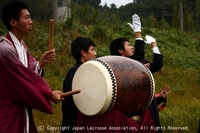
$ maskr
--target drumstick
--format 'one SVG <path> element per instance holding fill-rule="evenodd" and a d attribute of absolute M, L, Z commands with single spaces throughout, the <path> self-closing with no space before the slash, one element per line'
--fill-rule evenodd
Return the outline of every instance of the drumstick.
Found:
<path fill-rule="evenodd" d="M 53 43 L 54 39 L 53 41 L 54 35 L 54 20 L 52 19 L 50 19 L 50 27 L 49 40 L 49 50 L 53 49 Z"/>
<path fill-rule="evenodd" d="M 61 95 L 62 98 L 70 96 L 81 92 L 80 90 L 71 90 L 73 91 L 66 92 L 62 94 Z"/>

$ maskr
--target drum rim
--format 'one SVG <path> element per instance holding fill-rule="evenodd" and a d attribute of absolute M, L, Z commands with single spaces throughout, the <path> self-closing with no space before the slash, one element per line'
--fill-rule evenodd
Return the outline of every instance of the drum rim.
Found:
<path fill-rule="evenodd" d="M 100 59 L 96 58 L 94 59 L 90 59 L 96 61 L 102 64 L 103 65 L 104 65 L 108 72 L 112 83 L 112 95 L 110 103 L 107 110 L 104 112 L 106 113 L 110 112 L 113 108 L 115 104 L 115 102 L 117 98 L 117 83 L 114 73 L 109 65 L 104 61 Z"/>
<path fill-rule="evenodd" d="M 106 113 L 110 112 L 114 107 L 117 97 L 117 81 L 115 77 L 115 75 L 113 71 L 109 65 L 106 62 L 96 58 L 97 59 L 92 59 L 81 65 L 76 72 L 73 79 L 72 84 L 72 90 L 74 89 L 73 85 L 75 85 L 76 87 L 75 78 L 76 80 L 79 78 L 77 78 L 81 71 L 82 70 L 84 70 L 84 67 L 88 65 L 94 65 L 97 69 L 98 67 L 100 71 L 104 71 L 104 74 L 102 76 L 108 75 L 105 77 L 109 78 L 105 81 L 109 83 L 105 85 L 109 85 L 106 87 L 111 89 L 107 89 L 106 97 L 102 103 L 103 103 L 102 106 L 97 106 L 101 108 L 97 108 L 100 110 L 93 110 L 93 112 L 87 111 L 89 110 L 83 108 L 80 104 L 80 107 L 77 101 L 77 96 L 78 97 L 82 97 L 78 95 L 73 95 L 73 99 L 76 106 L 79 110 L 79 111 L 88 116 L 98 116 L 103 114 Z M 81 93 L 85 92 L 86 91 L 82 91 Z M 87 107 L 91 107 L 93 106 L 89 106 Z M 78 99 L 80 100 L 79 98 Z"/>
<path fill-rule="evenodd" d="M 149 67 L 148 69 L 144 64 L 144 66 L 148 73 L 150 78 L 151 88 L 151 90 L 149 100 L 146 105 L 146 108 L 148 108 L 153 100 L 155 92 L 155 83 L 154 78 L 150 70 L 149 71 Z"/>

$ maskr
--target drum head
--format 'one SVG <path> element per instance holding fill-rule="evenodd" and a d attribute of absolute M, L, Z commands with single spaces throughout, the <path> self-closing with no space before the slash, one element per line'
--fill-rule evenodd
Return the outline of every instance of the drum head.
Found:
<path fill-rule="evenodd" d="M 74 95 L 73 96 L 73 97 L 75 104 L 79 110 L 81 112 L 86 115 L 90 116 L 99 115 L 103 114 L 111 109 L 114 104 L 117 95 L 116 90 L 117 87 L 116 80 L 112 71 L 106 63 L 100 63 L 99 61 L 91 60 L 90 60 L 81 65 L 77 70 L 74 76 L 72 84 L 72 90 L 80 89 L 81 93 Z"/>
<path fill-rule="evenodd" d="M 73 95 L 74 102 L 79 111 L 86 115 L 90 116 L 94 116 L 101 115 L 108 112 L 112 110 L 116 110 L 128 116 L 132 116 L 136 114 L 150 105 L 154 96 L 155 86 L 153 76 L 149 70 L 141 63 L 135 60 L 126 57 L 116 56 L 103 56 L 105 57 L 100 57 L 86 62 L 79 67 L 76 72 L 73 79 L 72 84 L 72 90 L 80 89 L 81 91 L 79 94 Z"/>

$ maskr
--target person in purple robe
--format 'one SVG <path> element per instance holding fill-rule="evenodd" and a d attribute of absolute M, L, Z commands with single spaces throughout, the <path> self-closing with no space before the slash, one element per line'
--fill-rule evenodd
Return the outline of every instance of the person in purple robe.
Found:
<path fill-rule="evenodd" d="M 55 61 L 55 49 L 50 50 L 44 53 L 38 62 L 34 57 L 31 56 L 25 43 L 23 40 L 23 36 L 27 34 L 31 31 L 32 27 L 32 21 L 30 17 L 30 14 L 27 9 L 27 5 L 25 3 L 17 1 L 13 1 L 8 4 L 4 6 L 1 16 L 1 19 L 6 27 L 8 31 L 8 33 L 0 38 L 0 102 L 0 133 L 37 133 L 37 130 L 35 126 L 32 113 L 32 109 L 36 109 L 43 112 L 51 114 L 54 112 L 51 105 L 51 101 L 55 103 L 64 100 L 61 96 L 62 92 L 57 90 L 52 91 L 46 81 L 40 75 L 42 71 L 43 66 L 51 61 Z"/>

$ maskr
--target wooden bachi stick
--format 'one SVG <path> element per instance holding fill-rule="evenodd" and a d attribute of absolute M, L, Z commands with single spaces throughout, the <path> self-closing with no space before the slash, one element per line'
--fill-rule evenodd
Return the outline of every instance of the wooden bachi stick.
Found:
<path fill-rule="evenodd" d="M 52 19 L 50 19 L 50 27 L 49 40 L 49 50 L 53 49 L 54 37 L 54 20 Z"/>
<path fill-rule="evenodd" d="M 62 98 L 70 96 L 81 92 L 80 90 L 71 90 L 73 91 L 66 92 L 62 94 L 61 95 Z"/>

